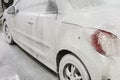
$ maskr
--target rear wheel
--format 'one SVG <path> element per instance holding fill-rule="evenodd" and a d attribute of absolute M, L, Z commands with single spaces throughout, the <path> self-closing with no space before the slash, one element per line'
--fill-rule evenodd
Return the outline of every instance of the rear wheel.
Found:
<path fill-rule="evenodd" d="M 8 44 L 13 44 L 14 43 L 13 38 L 11 34 L 7 25 L 5 23 L 4 25 L 4 31 L 6 40 Z"/>
<path fill-rule="evenodd" d="M 59 69 L 59 79 L 62 80 L 89 80 L 89 77 L 86 70 L 83 65 L 80 61 L 80 60 L 73 56 L 73 55 L 68 54 L 64 56 L 60 62 Z"/>

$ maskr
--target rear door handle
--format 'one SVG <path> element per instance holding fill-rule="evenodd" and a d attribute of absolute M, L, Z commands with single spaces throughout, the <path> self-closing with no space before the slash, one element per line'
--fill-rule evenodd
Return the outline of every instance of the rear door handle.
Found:
<path fill-rule="evenodd" d="M 30 20 L 28 20 L 29 25 L 30 24 L 34 24 L 34 22 L 31 18 Z"/>

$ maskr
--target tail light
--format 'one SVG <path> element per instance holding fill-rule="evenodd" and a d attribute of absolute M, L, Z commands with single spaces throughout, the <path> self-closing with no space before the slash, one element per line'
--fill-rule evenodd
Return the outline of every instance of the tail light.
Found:
<path fill-rule="evenodd" d="M 85 30 L 85 32 L 87 39 L 95 50 L 101 54 L 106 56 L 110 56 L 115 55 L 119 53 L 119 48 L 118 50 L 119 46 L 119 40 L 117 36 L 110 32 L 104 30 L 98 29 L 89 29 Z"/>

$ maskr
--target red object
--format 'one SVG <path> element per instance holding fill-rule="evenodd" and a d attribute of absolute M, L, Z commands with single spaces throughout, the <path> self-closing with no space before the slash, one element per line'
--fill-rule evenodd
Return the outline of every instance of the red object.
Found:
<path fill-rule="evenodd" d="M 101 33 L 106 37 L 109 39 L 112 39 L 110 38 L 115 39 L 118 37 L 113 34 L 109 32 L 102 30 L 98 29 L 92 36 L 91 38 L 92 40 L 92 45 L 95 49 L 96 51 L 103 55 L 107 54 L 106 53 L 103 48 L 100 42 L 99 43 L 99 38 L 103 37 L 101 35 Z"/>

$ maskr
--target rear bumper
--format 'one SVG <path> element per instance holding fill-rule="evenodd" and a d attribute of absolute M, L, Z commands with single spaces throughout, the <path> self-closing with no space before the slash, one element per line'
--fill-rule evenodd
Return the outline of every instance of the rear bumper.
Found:
<path fill-rule="evenodd" d="M 101 58 L 97 59 L 99 58 L 95 59 L 94 57 L 94 60 L 96 60 L 91 62 L 96 65 L 91 67 L 90 68 L 90 64 L 88 68 L 87 66 L 89 73 L 90 71 L 91 80 L 120 80 L 120 57 L 106 57 L 101 55 Z M 92 68 L 94 67 L 94 69 Z"/>
<path fill-rule="evenodd" d="M 103 61 L 103 66 L 101 67 L 102 69 L 101 68 L 102 71 L 102 76 L 103 74 L 102 79 L 103 80 L 120 80 L 120 57 L 112 57 L 108 58 L 104 58 Z"/>
<path fill-rule="evenodd" d="M 111 58 L 110 67 L 110 79 L 113 80 L 120 80 L 120 57 L 113 57 Z"/>

